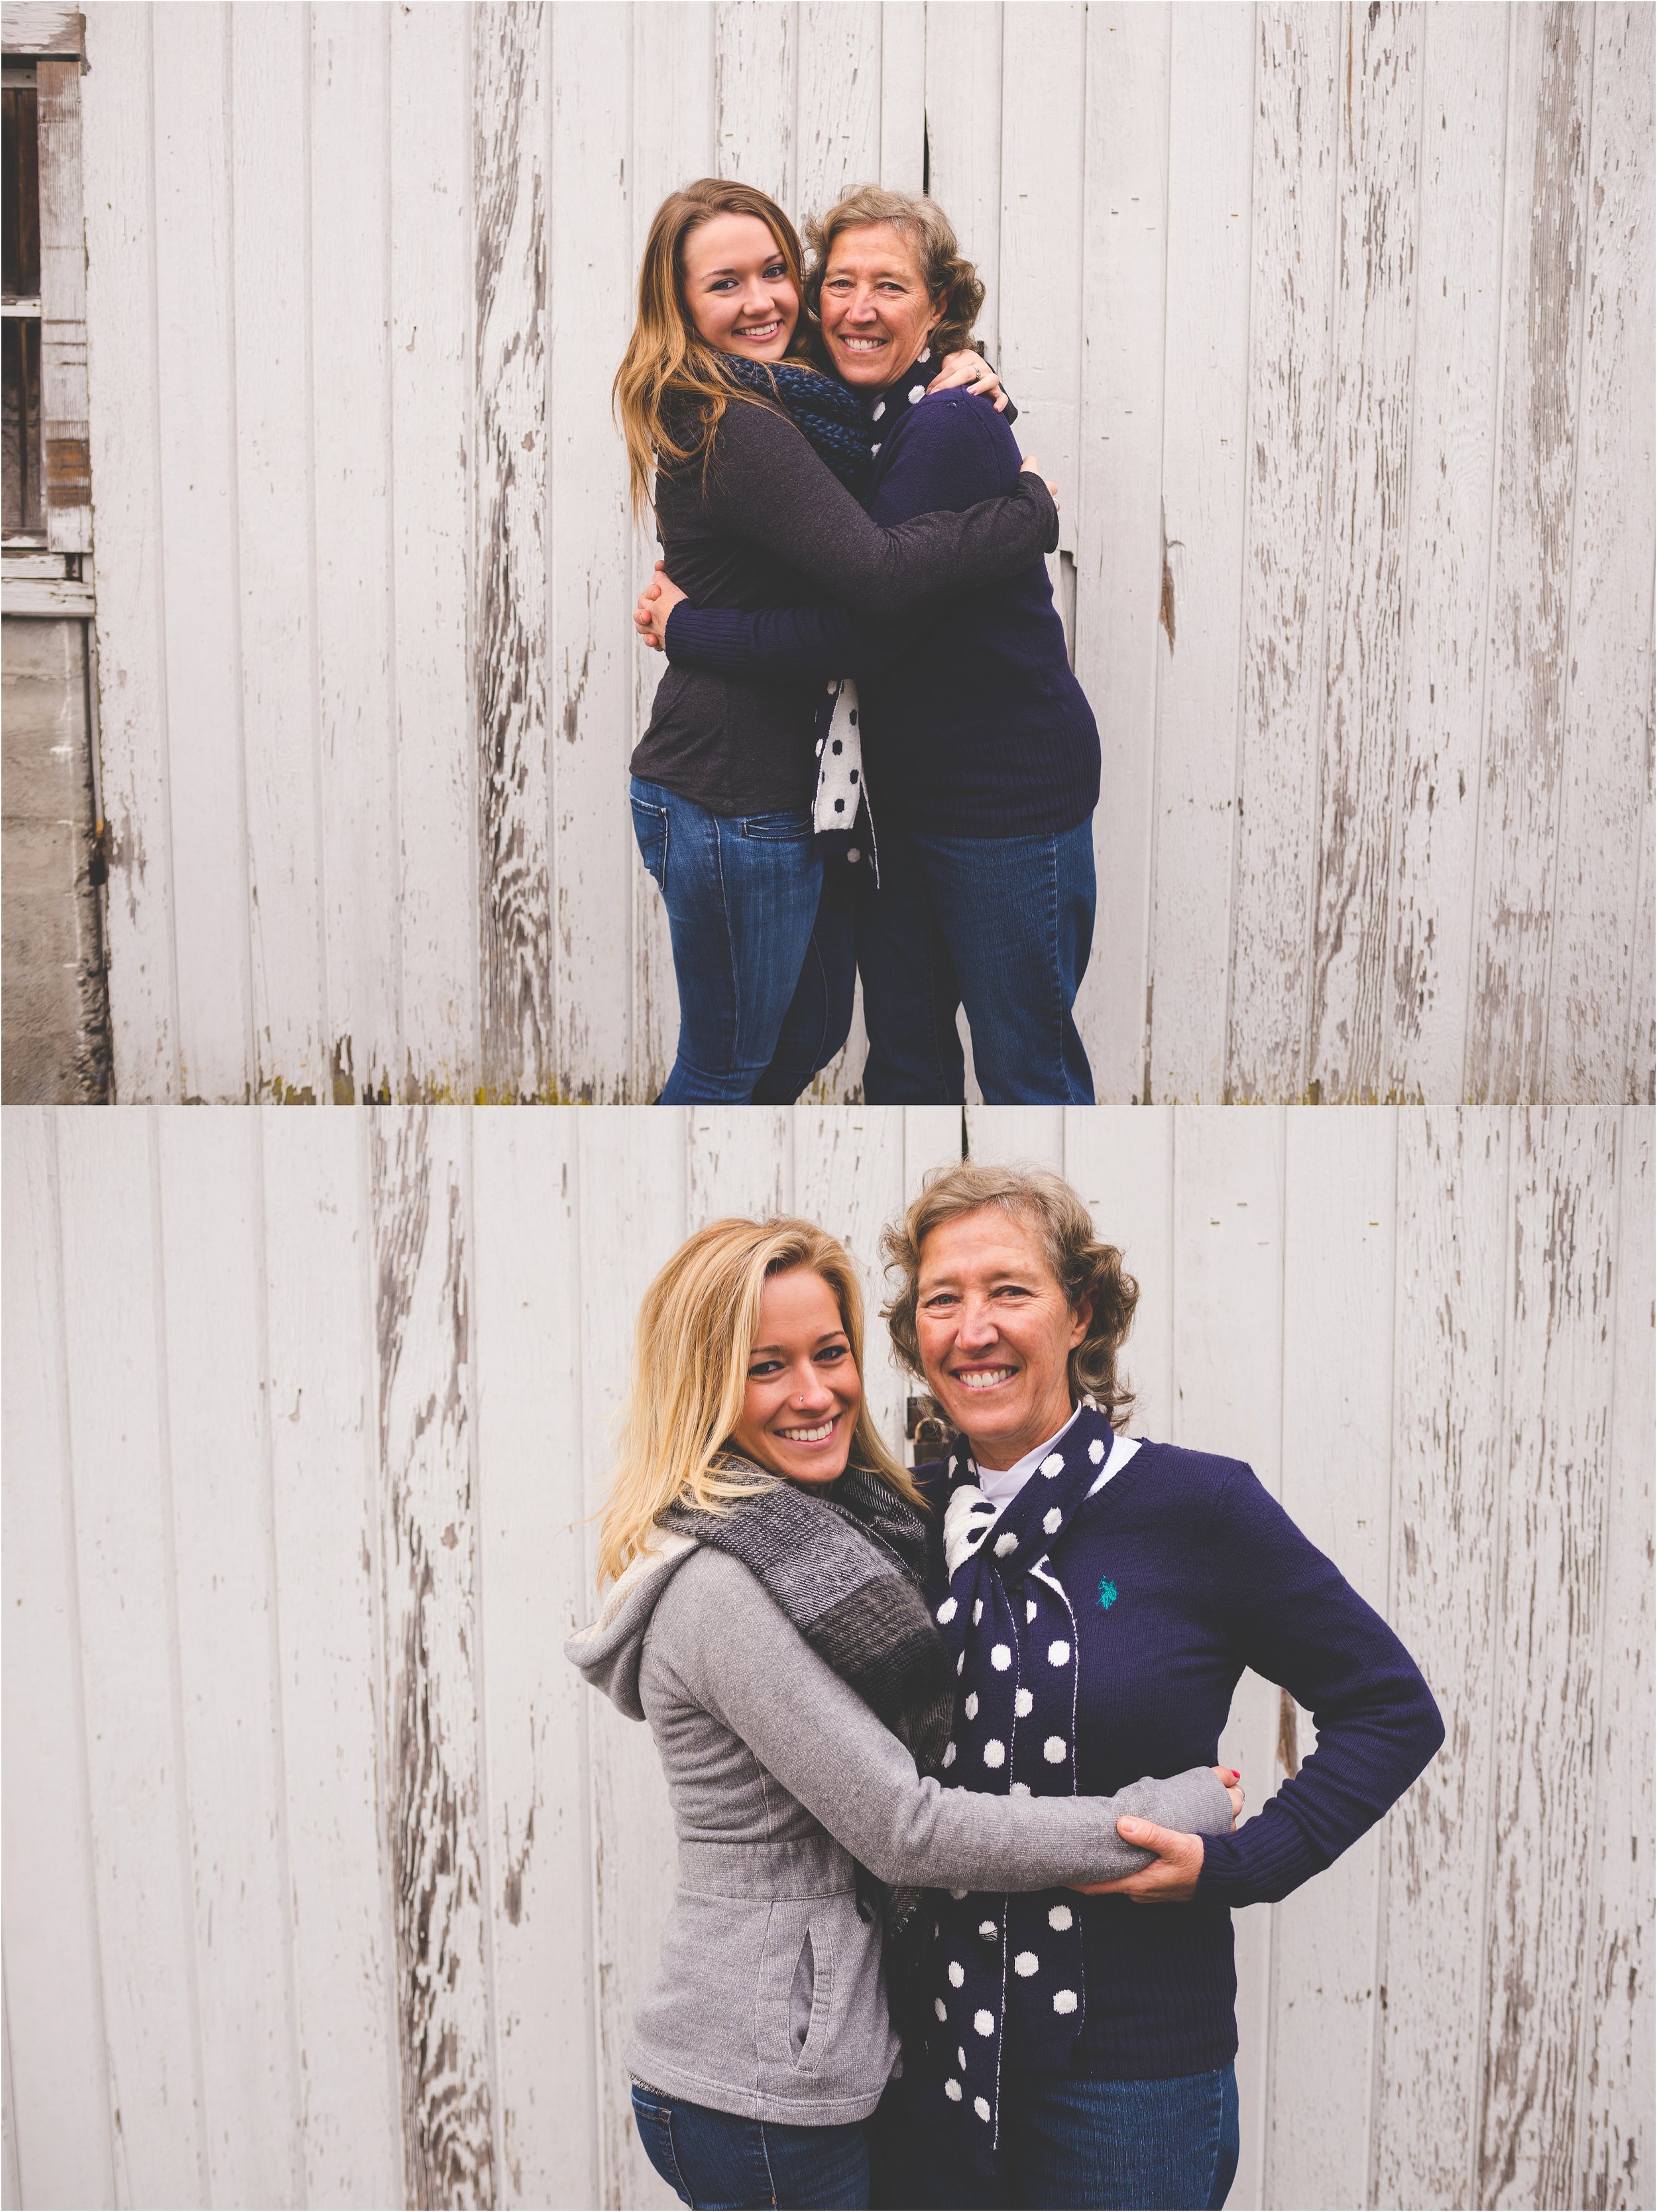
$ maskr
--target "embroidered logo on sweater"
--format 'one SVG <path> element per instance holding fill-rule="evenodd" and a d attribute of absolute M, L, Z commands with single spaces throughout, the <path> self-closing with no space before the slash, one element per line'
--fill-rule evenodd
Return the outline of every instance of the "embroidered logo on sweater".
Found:
<path fill-rule="evenodd" d="M 1117 1588 L 1112 1580 L 1107 1577 L 1102 1580 L 1099 1589 L 1099 1598 L 1102 1608 L 1107 1611 L 1114 1603 L 1119 1595 Z"/>

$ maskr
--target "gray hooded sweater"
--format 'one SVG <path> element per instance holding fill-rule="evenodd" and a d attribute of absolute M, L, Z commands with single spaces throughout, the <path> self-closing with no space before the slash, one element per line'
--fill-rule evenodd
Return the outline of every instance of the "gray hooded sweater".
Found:
<path fill-rule="evenodd" d="M 1116 1834 L 1117 1818 L 1130 1813 L 1187 1832 L 1224 1833 L 1231 1827 L 1230 1800 L 1211 1768 L 1136 1784 L 1111 1798 L 998 1797 L 921 1779 L 910 1753 L 807 1643 L 751 1573 L 734 1558 L 665 1532 L 607 1594 L 598 1621 L 568 1640 L 566 1655 L 628 1717 L 647 1719 L 665 1771 L 679 1844 L 678 1878 L 655 1986 L 639 2009 L 625 2060 L 634 2078 L 672 2095 L 751 2118 L 808 2126 L 859 2120 L 877 2106 L 898 2057 L 883 1980 L 880 1929 L 857 1913 L 854 1861 L 889 1883 L 1005 1893 L 1114 1879 L 1148 1863 Z"/>

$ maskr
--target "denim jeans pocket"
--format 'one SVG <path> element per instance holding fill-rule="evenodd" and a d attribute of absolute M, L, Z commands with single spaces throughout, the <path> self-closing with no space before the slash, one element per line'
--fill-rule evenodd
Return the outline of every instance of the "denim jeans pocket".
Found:
<path fill-rule="evenodd" d="M 803 842 L 812 837 L 813 827 L 810 809 L 803 808 L 778 811 L 742 817 L 739 823 L 740 834 L 745 838 L 760 842 Z"/>
<path fill-rule="evenodd" d="M 648 2094 L 634 2086 L 632 2096 L 635 2121 L 643 2147 L 654 2169 L 688 2207 L 694 2203 L 680 2173 L 672 2139 L 671 2104 L 659 2096 Z"/>
<path fill-rule="evenodd" d="M 636 839 L 646 869 L 665 894 L 670 838 L 668 810 L 633 796 L 630 800 Z"/>

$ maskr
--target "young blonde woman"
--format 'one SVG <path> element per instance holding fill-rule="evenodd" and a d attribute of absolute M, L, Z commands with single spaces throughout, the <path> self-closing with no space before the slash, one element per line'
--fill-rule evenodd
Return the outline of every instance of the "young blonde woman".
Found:
<path fill-rule="evenodd" d="M 895 614 L 1028 568 L 1057 539 L 1056 508 L 1035 463 L 968 511 L 920 515 L 892 527 L 871 520 L 859 499 L 872 465 L 871 433 L 853 393 L 813 360 L 798 235 L 777 204 L 750 186 L 707 178 L 669 196 L 653 219 L 640 270 L 637 320 L 615 384 L 616 407 L 628 447 L 634 514 L 652 504 L 669 573 L 701 606 L 752 610 L 826 595 L 865 614 Z M 845 1036 L 851 971 L 839 943 L 808 963 L 824 875 L 816 827 L 856 820 L 859 794 L 853 781 L 817 805 L 816 714 L 825 685 L 815 678 L 678 666 L 665 672 L 631 766 L 634 834 L 668 910 L 682 1017 L 677 1050 L 661 1102 L 793 1098 Z M 937 380 L 976 382 L 983 364 L 967 355 Z M 807 969 L 819 986 L 816 1009 L 790 1005 Z M 785 1014 L 791 1014 L 788 1063 L 772 1066 Z"/>
<path fill-rule="evenodd" d="M 862 1312 L 853 1264 L 838 1242 L 803 1220 L 714 1222 L 677 1251 L 649 1288 L 640 1310 L 623 1444 L 603 1526 L 599 1560 L 607 1590 L 598 1620 L 566 1646 L 573 1662 L 629 1717 L 648 1720 L 665 1769 L 679 1838 L 678 1879 L 656 1984 L 638 2010 L 627 2056 L 640 2134 L 651 2160 L 687 2205 L 865 2206 L 871 2201 L 865 2122 L 880 2104 L 898 2057 L 882 1944 L 934 1914 L 916 1891 L 1023 1892 L 1108 1879 L 1146 1862 L 1117 1836 L 1118 1816 L 1136 1814 L 1190 1831 L 1227 1831 L 1240 1801 L 1211 1765 L 1083 1801 L 944 1790 L 937 1778 L 953 1765 L 954 1667 L 922 1593 L 928 1523 L 915 1486 L 876 1434 L 862 1398 Z M 956 1961 L 927 2016 L 960 2050 L 956 2096 L 989 2014 L 956 1998 L 968 1968 Z"/>

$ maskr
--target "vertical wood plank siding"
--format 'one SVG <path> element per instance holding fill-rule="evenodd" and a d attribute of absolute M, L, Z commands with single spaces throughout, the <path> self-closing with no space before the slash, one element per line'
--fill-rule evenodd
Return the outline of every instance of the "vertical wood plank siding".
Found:
<path fill-rule="evenodd" d="M 541 6 L 475 10 L 473 57 L 476 185 L 475 407 L 477 468 L 474 679 L 478 747 L 481 1015 L 480 1079 L 489 1096 L 535 1097 L 551 1079 L 549 799 L 547 743 L 547 146 L 549 100 Z"/>
<path fill-rule="evenodd" d="M 370 1189 L 374 1260 L 375 1386 L 380 1483 L 386 1866 L 392 1901 L 406 2202 L 419 2204 L 491 2205 L 496 2200 L 486 1952 L 486 1828 L 482 1820 L 474 1497 L 472 1474 L 470 1132 L 467 1109 L 446 1108 L 396 1121 L 377 1117 L 370 1125 Z"/>
<path fill-rule="evenodd" d="M 559 1646 L 593 1604 L 593 1542 L 639 1297 L 687 1231 L 717 1213 L 798 1208 L 847 1235 L 875 1293 L 879 1227 L 962 1141 L 958 1111 L 802 1108 L 507 1115 L 458 1108 L 385 1108 L 362 1118 L 232 1111 L 207 1123 L 16 1109 L 6 1150 L 6 2004 L 20 2203 L 670 2205 L 633 2128 L 622 2054 L 673 1889 L 672 1825 L 650 1735 L 582 1689 Z M 1143 1285 L 1129 1364 L 1138 1431 L 1241 1454 L 1417 1653 L 1446 1715 L 1447 1748 L 1393 1814 L 1301 1892 L 1237 1915 L 1244 2206 L 1638 2206 L 1651 2202 L 1651 1451 L 1654 1366 L 1648 1109 L 1035 1110 L 968 1118 L 978 1156 L 1043 1158 L 1070 1176 Z M 1259 1805 L 1316 1745 L 1314 1723 L 1272 1685 L 1246 1676 L 1223 1741 Z M 872 1323 L 870 1400 L 895 1438 L 907 1389 Z"/>
<path fill-rule="evenodd" d="M 624 456 L 609 405 L 648 222 L 666 190 L 711 169 L 758 183 L 804 217 L 855 181 L 932 182 L 986 283 L 980 334 L 1024 410 L 1019 435 L 1062 487 L 1057 595 L 1103 742 L 1099 930 L 1078 1015 L 1102 1100 L 1652 1100 L 1653 445 L 1642 398 L 1653 377 L 1651 20 L 1638 6 L 1110 6 L 1107 0 L 646 1 L 171 10 L 92 0 L 82 91 L 88 347 L 115 1078 L 120 1098 L 650 1099 L 671 1061 L 677 1006 L 662 905 L 633 847 L 625 769 L 661 672 L 628 620 L 656 546 L 626 515 Z M 857 1097 L 862 1030 L 816 1088 Z"/>

